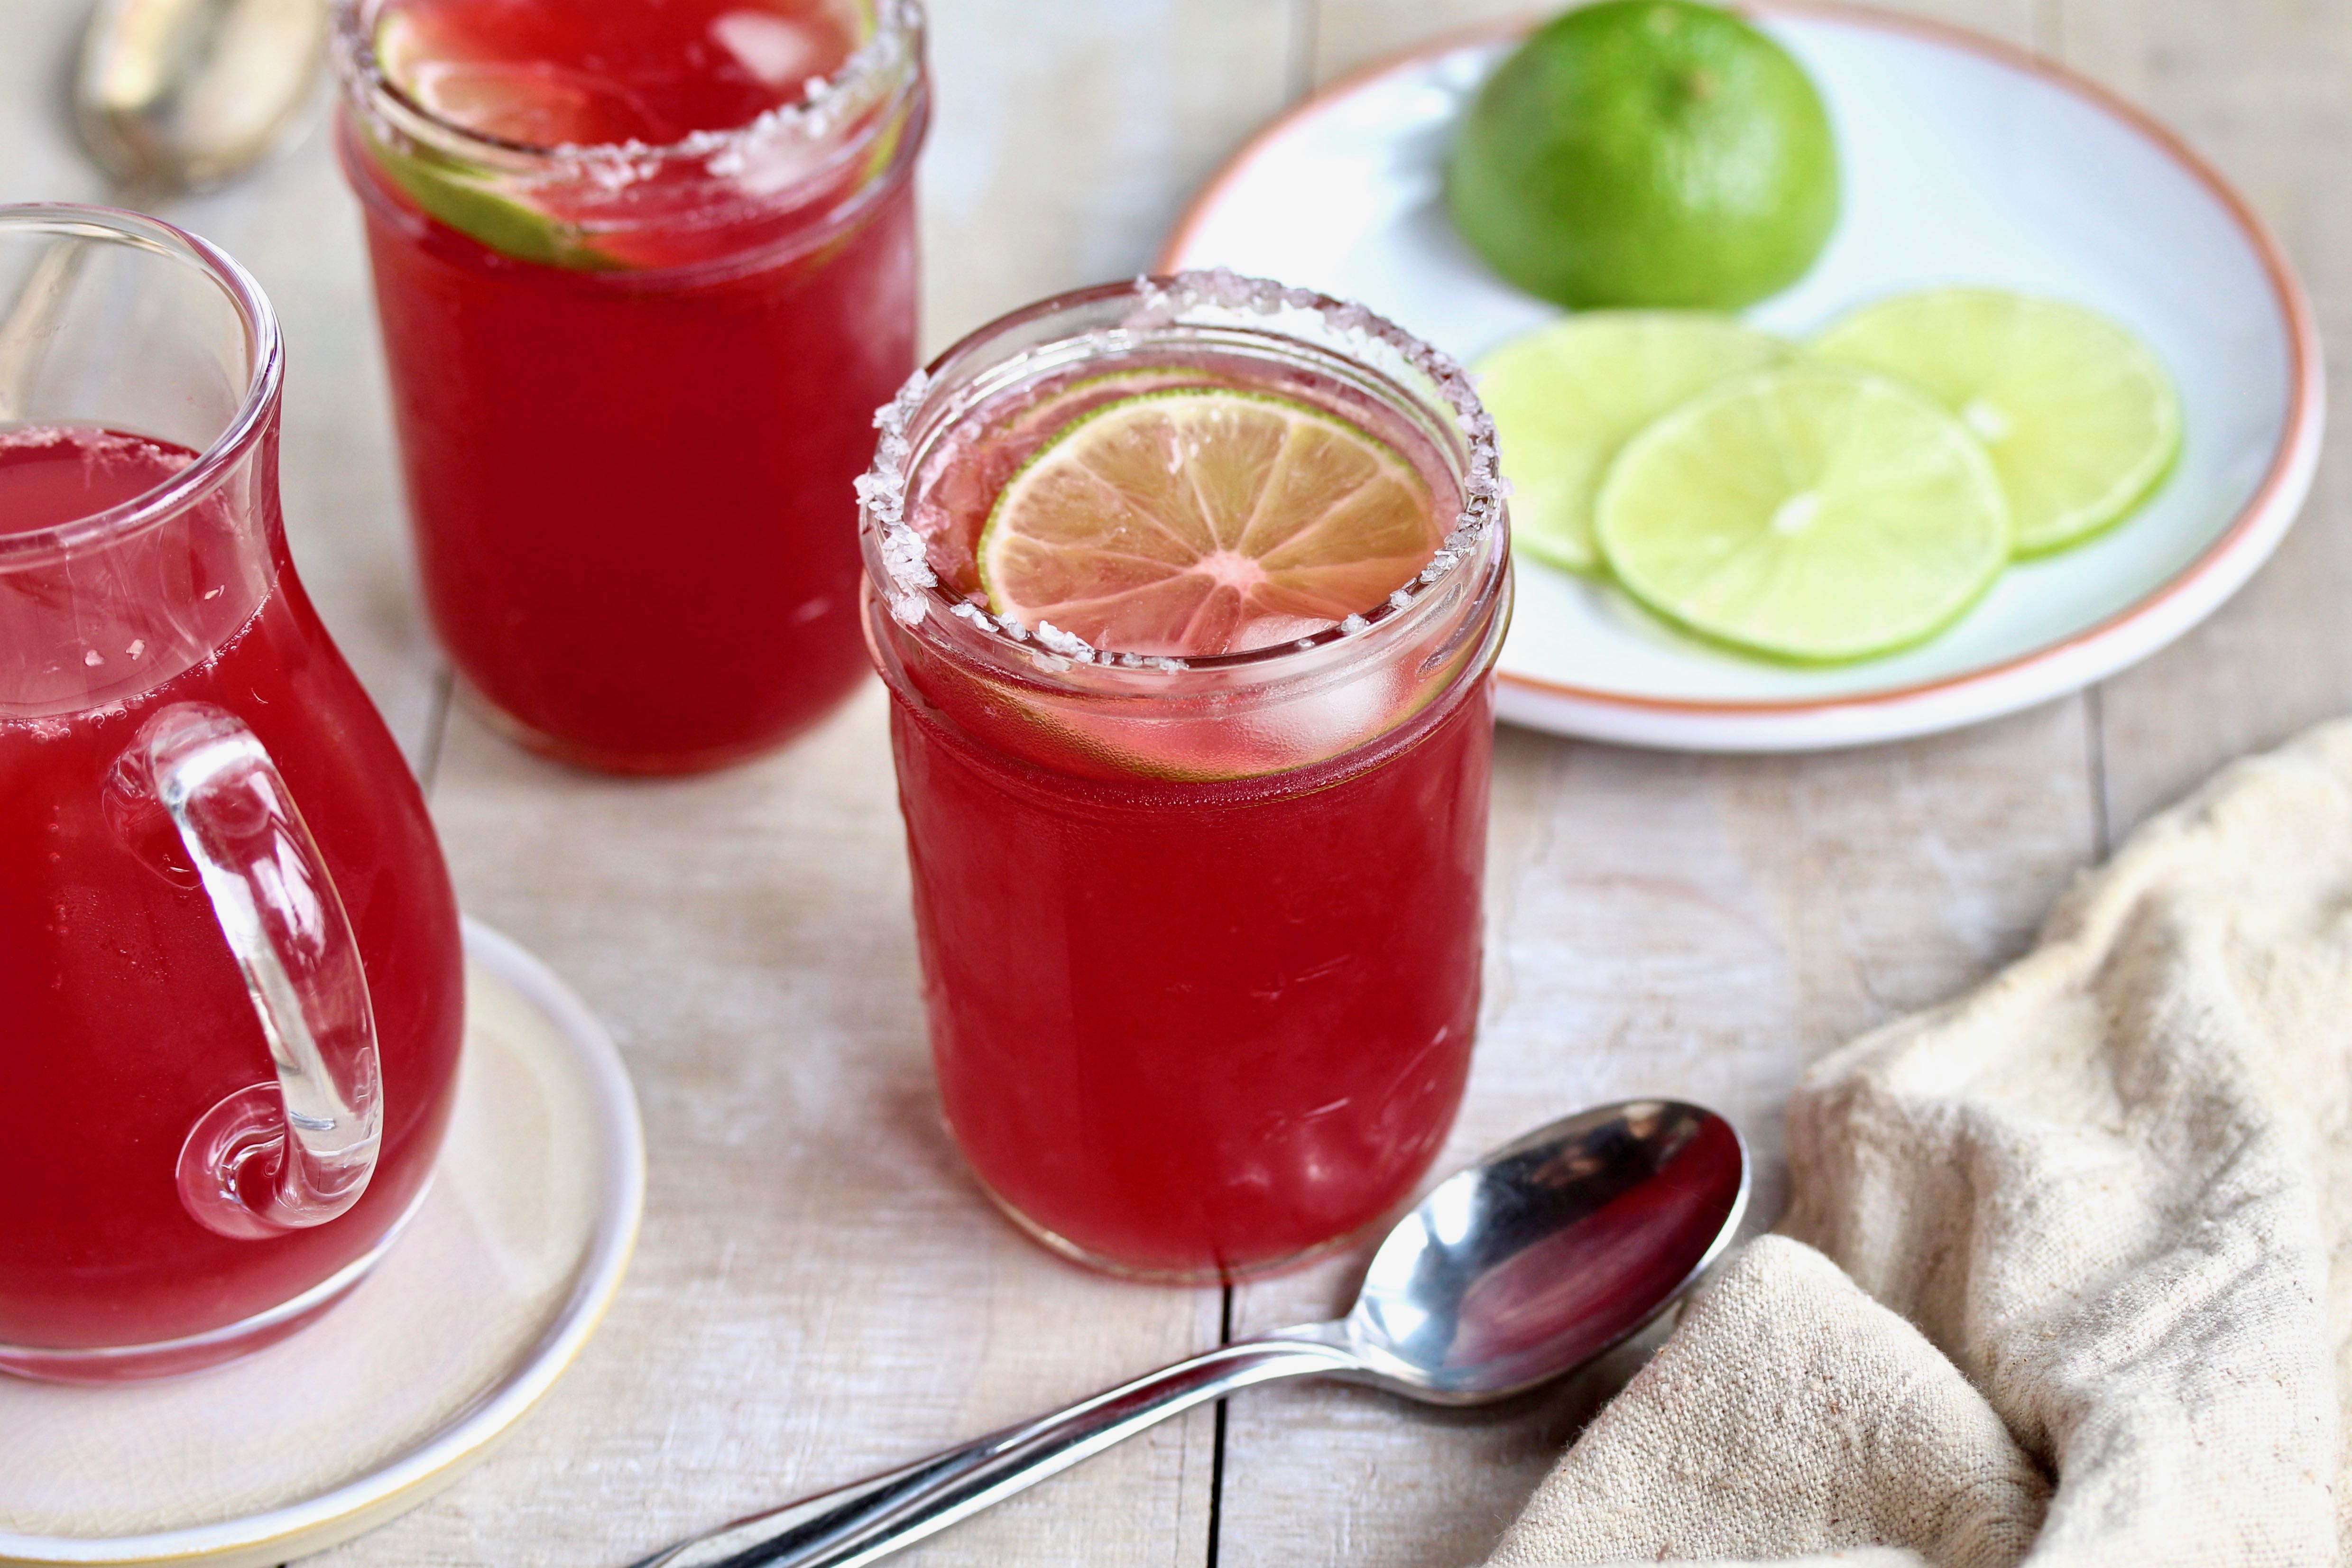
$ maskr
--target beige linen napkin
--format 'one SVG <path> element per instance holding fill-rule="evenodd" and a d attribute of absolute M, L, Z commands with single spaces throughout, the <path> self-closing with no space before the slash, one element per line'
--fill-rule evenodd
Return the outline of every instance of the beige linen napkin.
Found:
<path fill-rule="evenodd" d="M 2334 1563 L 2346 1535 L 2339 1411 L 2352 1290 L 2338 1259 L 2352 1238 L 2352 721 L 2228 769 L 2197 795 L 2148 825 L 2059 904 L 2036 950 L 1969 997 L 1876 1031 L 1818 1063 L 1789 1108 L 1793 1200 L 1782 1229 L 1736 1258 L 1690 1306 L 1669 1342 L 1567 1453 L 1492 1559 L 1499 1565 L 1779 1561 L 1962 1568 Z"/>

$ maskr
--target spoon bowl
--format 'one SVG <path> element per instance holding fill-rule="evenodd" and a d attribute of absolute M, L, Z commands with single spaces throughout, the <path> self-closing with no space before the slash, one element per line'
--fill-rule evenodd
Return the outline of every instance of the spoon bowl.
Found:
<path fill-rule="evenodd" d="M 330 19 L 324 0 L 101 0 L 84 35 L 74 89 L 75 121 L 88 153 L 126 195 L 145 196 L 212 188 L 235 178 L 263 159 L 299 121 L 315 91 L 329 42 Z"/>
<path fill-rule="evenodd" d="M 83 34 L 73 93 L 74 118 L 85 149 L 114 184 L 110 202 L 136 208 L 173 194 L 215 188 L 244 174 L 268 155 L 299 121 L 314 92 L 329 41 L 330 21 L 324 0 L 100 0 Z M 61 244 L 46 252 L 0 308 L 0 422 L 18 417 L 89 250 Z"/>
<path fill-rule="evenodd" d="M 1744 1210 L 1749 1183 L 1744 1148 L 1730 1123 L 1703 1107 L 1651 1100 L 1603 1107 L 1539 1128 L 1439 1184 L 1389 1235 L 1371 1260 L 1357 1301 L 1344 1321 L 1347 1341 L 1379 1383 L 1424 1401 L 1465 1405 L 1510 1396 L 1574 1370 L 1638 1331 L 1683 1293 L 1729 1242 Z"/>
<path fill-rule="evenodd" d="M 1736 1234 L 1749 1193 L 1747 1153 L 1732 1125 L 1704 1108 L 1669 1100 L 1638 1100 L 1598 1108 L 1542 1127 L 1442 1183 L 1393 1228 L 1376 1253 L 1348 1315 L 1221 1347 L 1034 1421 L 998 1432 L 882 1475 L 735 1522 L 644 1558 L 634 1568 L 857 1568 L 905 1547 L 1175 1414 L 1259 1383 L 1317 1374 L 1372 1384 L 1426 1403 L 1464 1405 L 1504 1399 L 1577 1368 L 1640 1329 L 1687 1289 Z"/>

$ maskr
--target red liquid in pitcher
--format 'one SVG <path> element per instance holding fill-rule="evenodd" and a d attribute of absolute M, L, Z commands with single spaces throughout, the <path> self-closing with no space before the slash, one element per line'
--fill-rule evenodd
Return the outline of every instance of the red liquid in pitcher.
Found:
<path fill-rule="evenodd" d="M 871 416 L 915 364 L 916 232 L 911 182 L 892 154 L 919 121 L 881 145 L 828 165 L 782 195 L 711 190 L 702 163 L 649 174 L 629 195 L 636 216 L 586 234 L 595 264 L 571 268 L 520 259 L 425 214 L 347 123 L 341 153 L 367 210 L 369 245 L 425 587 L 434 620 L 461 672 L 536 745 L 575 761 L 620 771 L 668 772 L 716 765 L 775 745 L 828 712 L 861 679 L 853 482 L 872 453 Z M 854 42 L 856 7 L 782 0 L 604 5 L 571 0 L 402 0 L 386 10 L 431 78 L 418 94 L 463 129 L 538 146 L 676 142 L 691 132 L 736 128 L 801 98 L 808 80 L 841 68 Z M 530 193 L 542 217 L 593 226 L 611 195 L 553 182 Z"/>
<path fill-rule="evenodd" d="M 463 1022 L 456 908 L 409 771 L 283 563 L 255 608 L 235 530 L 216 497 L 103 552 L 74 582 L 88 605 L 73 647 L 29 646 L 0 607 L 0 693 L 82 678 L 103 702 L 0 705 L 0 1346 L 50 1350 L 149 1345 L 235 1324 L 291 1300 L 366 1254 L 420 1194 L 447 1117 Z M 115 782 L 116 764 L 149 714 L 186 700 L 218 705 L 247 721 L 271 753 L 323 852 L 357 936 L 378 1023 L 385 1112 L 381 1158 L 367 1193 L 350 1213 L 320 1227 L 263 1240 L 229 1240 L 197 1224 L 181 1205 L 175 1161 L 195 1118 L 225 1095 L 273 1076 L 259 1024 L 212 910 L 162 807 Z M 187 466 L 194 454 L 159 442 L 90 429 L 0 429 L 0 538 L 72 520 L 131 499 Z M 218 649 L 147 686 L 138 671 L 176 660 L 155 611 L 185 647 Z M 0 576 L 0 595 L 37 590 L 37 568 Z M 110 590 L 136 599 L 110 607 Z"/>

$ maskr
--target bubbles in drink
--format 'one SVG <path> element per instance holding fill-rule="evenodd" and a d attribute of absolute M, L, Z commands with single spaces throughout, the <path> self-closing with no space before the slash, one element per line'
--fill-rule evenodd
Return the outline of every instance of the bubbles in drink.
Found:
<path fill-rule="evenodd" d="M 92 516 L 135 499 L 180 472 L 194 461 L 194 452 L 136 435 L 100 428 L 30 424 L 0 429 L 0 535 L 31 531 Z"/>
<path fill-rule="evenodd" d="M 110 570 L 97 574 L 61 553 L 37 556 L 0 574 L 0 684 L 7 688 L 0 717 L 34 718 L 66 710 L 91 710 L 138 694 L 203 658 L 252 614 L 267 587 L 238 548 L 236 525 L 221 495 L 214 494 L 109 546 Z M 145 497 L 197 461 L 194 450 L 138 434 L 93 426 L 27 425 L 0 429 L 0 542 L 91 518 Z M 213 582 L 189 606 L 157 598 L 155 584 Z"/>

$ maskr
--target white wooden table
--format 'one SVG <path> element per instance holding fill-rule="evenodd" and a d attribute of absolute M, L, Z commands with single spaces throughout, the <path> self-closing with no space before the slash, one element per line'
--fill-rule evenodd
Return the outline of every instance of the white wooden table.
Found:
<path fill-rule="evenodd" d="M 1243 1332 L 1336 1309 L 1348 1265 L 1223 1293 L 1122 1286 L 1066 1268 L 1012 1232 L 966 1179 L 935 1120 L 879 688 L 783 755 L 709 779 L 651 784 L 590 778 L 523 756 L 456 707 L 414 595 L 356 214 L 318 132 L 247 186 L 171 210 L 253 267 L 284 314 L 290 347 L 284 479 L 296 557 L 313 595 L 426 782 L 464 902 L 551 961 L 612 1024 L 644 1098 L 653 1171 L 643 1244 L 617 1308 L 572 1374 L 493 1459 L 423 1510 L 318 1561 L 340 1568 L 618 1564 L 694 1529 L 894 1463 Z M 2352 705 L 2352 505 L 2340 449 L 2277 560 L 2203 631 L 2102 689 L 1970 732 L 1862 752 L 1738 761 L 1629 752 L 1506 730 L 1498 740 L 1485 1035 L 1449 1161 L 1584 1102 L 1667 1090 L 1733 1113 L 1765 1162 L 1760 1212 L 1778 1208 L 1780 1102 L 1801 1064 L 1858 1030 L 1962 988 L 2021 950 L 2059 888 L 2135 822 L 2231 756 Z M 923 174 L 932 346 L 1040 294 L 1143 268 L 1190 191 L 1255 126 L 1319 81 L 1426 34 L 1520 5 L 1492 0 L 931 0 L 939 114 Z M 1276 1387 L 1174 1423 L 908 1555 L 909 1564 L 1450 1565 L 1475 1563 L 1623 1367 L 1492 1413 L 1431 1414 L 1357 1389 Z M 2294 253 L 2331 334 L 2352 306 L 2352 0 L 1933 0 L 1923 8 L 2049 52 L 2147 104 L 2240 180 Z M 58 84 L 84 0 L 0 0 L 0 199 L 94 198 L 101 189 L 62 133 Z"/>

